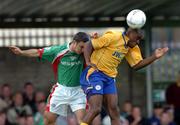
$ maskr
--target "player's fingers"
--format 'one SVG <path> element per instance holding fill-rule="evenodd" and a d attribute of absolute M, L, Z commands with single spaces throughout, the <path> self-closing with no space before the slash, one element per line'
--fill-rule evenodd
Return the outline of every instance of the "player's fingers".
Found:
<path fill-rule="evenodd" d="M 167 47 L 163 48 L 162 48 L 158 51 L 164 53 L 165 53 L 170 49 Z"/>
<path fill-rule="evenodd" d="M 7 46 L 10 48 L 16 48 L 16 46 Z"/>
<path fill-rule="evenodd" d="M 17 50 L 12 48 L 10 50 L 14 52 L 15 51 Z"/>
<path fill-rule="evenodd" d="M 162 49 L 164 50 L 162 51 L 166 52 L 170 49 L 167 47 L 166 47 Z"/>
<path fill-rule="evenodd" d="M 14 51 L 14 48 L 9 48 L 9 50 Z"/>
<path fill-rule="evenodd" d="M 92 34 L 91 37 L 91 38 L 95 38 L 93 39 L 98 38 L 98 33 L 96 32 Z"/>
<path fill-rule="evenodd" d="M 160 51 L 163 49 L 161 48 L 156 49 L 159 51 Z"/>
<path fill-rule="evenodd" d="M 13 46 L 9 46 L 9 49 L 14 50 L 12 49 L 17 49 L 17 47 Z"/>

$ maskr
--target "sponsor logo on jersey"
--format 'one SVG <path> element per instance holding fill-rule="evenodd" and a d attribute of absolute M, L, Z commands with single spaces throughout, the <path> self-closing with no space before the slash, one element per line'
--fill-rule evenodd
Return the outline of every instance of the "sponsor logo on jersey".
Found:
<path fill-rule="evenodd" d="M 70 58 L 72 61 L 78 58 L 75 56 L 71 56 Z"/>
<path fill-rule="evenodd" d="M 61 61 L 62 66 L 63 65 L 72 66 L 82 64 L 82 62 L 81 61 L 73 62 L 69 62 Z"/>
<path fill-rule="evenodd" d="M 111 55 L 121 60 L 124 56 L 125 55 L 117 51 L 116 51 Z"/>

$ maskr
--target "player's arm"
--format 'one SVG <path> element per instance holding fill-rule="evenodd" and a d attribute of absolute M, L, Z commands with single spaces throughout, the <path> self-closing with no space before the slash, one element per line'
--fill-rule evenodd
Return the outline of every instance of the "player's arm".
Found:
<path fill-rule="evenodd" d="M 90 57 L 94 49 L 93 50 L 92 42 L 90 41 L 86 43 L 85 42 L 84 51 L 84 56 L 86 63 L 86 65 L 89 65 L 90 63 Z M 99 37 L 97 32 L 90 34 L 91 39 L 97 39 Z"/>
<path fill-rule="evenodd" d="M 85 61 L 87 66 L 91 65 L 90 58 L 92 53 L 94 49 L 93 50 L 92 42 L 90 41 L 86 43 L 85 42 L 84 49 L 84 55 Z"/>
<path fill-rule="evenodd" d="M 38 49 L 34 49 L 22 50 L 18 47 L 14 46 L 10 46 L 9 48 L 14 54 L 22 56 L 31 57 L 39 57 L 39 54 Z"/>
<path fill-rule="evenodd" d="M 155 50 L 154 54 L 153 54 L 150 56 L 140 61 L 140 62 L 133 66 L 134 69 L 137 70 L 142 68 L 150 64 L 156 60 L 160 58 L 166 54 L 168 50 L 168 47 L 164 47 L 166 48 L 159 48 Z"/>
<path fill-rule="evenodd" d="M 110 43 L 112 41 L 115 39 L 114 34 L 110 33 L 112 32 L 107 32 L 107 33 L 100 37 L 99 37 L 97 33 L 91 36 L 93 37 L 91 38 L 95 38 L 91 40 L 93 41 L 90 41 L 86 43 L 85 42 L 84 51 L 84 56 L 86 63 L 86 65 L 92 65 L 90 66 L 94 65 L 90 62 L 90 58 L 93 51 L 94 50 L 100 49 L 104 47 L 107 47 Z"/>

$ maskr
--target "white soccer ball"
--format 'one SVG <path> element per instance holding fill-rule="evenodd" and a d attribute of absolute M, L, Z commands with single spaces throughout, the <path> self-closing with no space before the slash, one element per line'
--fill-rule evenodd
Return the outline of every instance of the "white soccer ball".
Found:
<path fill-rule="evenodd" d="M 126 23 L 127 21 L 128 26 L 134 29 L 139 29 L 143 27 L 146 21 L 146 17 L 145 13 L 141 10 L 137 9 L 133 9 L 135 10 L 130 11 L 127 16 L 126 19 Z"/>

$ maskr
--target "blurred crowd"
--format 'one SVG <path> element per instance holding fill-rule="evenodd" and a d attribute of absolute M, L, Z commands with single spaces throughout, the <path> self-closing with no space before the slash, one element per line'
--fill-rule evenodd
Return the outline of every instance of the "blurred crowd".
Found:
<path fill-rule="evenodd" d="M 24 88 L 20 88 L 18 92 L 17 90 L 14 94 L 12 88 L 9 84 L 5 84 L 1 85 L 1 89 L 0 94 L 1 94 L 0 103 L 0 125 L 44 125 L 43 120 L 43 113 L 45 109 L 46 103 L 46 96 L 44 92 L 40 91 L 36 91 L 32 83 L 28 82 L 24 84 Z"/>
<path fill-rule="evenodd" d="M 8 84 L 5 84 L 1 85 L 0 98 L 0 125 L 44 125 L 43 120 L 43 113 L 45 109 L 47 96 L 43 91 L 37 91 L 33 84 L 29 82 L 28 82 L 24 84 L 24 88 L 20 88 L 20 90 L 13 93 L 12 87 Z M 177 125 L 179 124 L 175 124 L 174 117 L 174 110 L 175 108 L 171 105 L 164 104 L 164 105 L 158 103 L 154 105 L 153 114 L 150 118 L 148 118 L 142 115 L 142 109 L 140 106 L 134 105 L 129 101 L 125 101 L 121 110 L 121 112 L 120 116 L 122 125 Z M 77 122 L 75 116 L 70 112 L 68 116 L 69 117 L 63 118 L 65 117 L 59 117 L 57 121 L 57 125 L 77 125 Z M 100 115 L 93 121 L 93 125 L 111 125 L 109 115 L 108 117 L 103 109 L 100 117 Z"/>
<path fill-rule="evenodd" d="M 176 125 L 174 121 L 173 108 L 168 105 L 163 105 L 159 103 L 158 103 L 154 105 L 153 114 L 150 118 L 143 116 L 142 109 L 140 106 L 134 105 L 129 101 L 126 101 L 123 106 L 120 116 L 121 120 L 121 125 Z M 102 120 L 102 124 L 105 125 L 111 125 L 110 122 L 110 120 L 108 116 L 104 116 L 106 117 Z"/>

